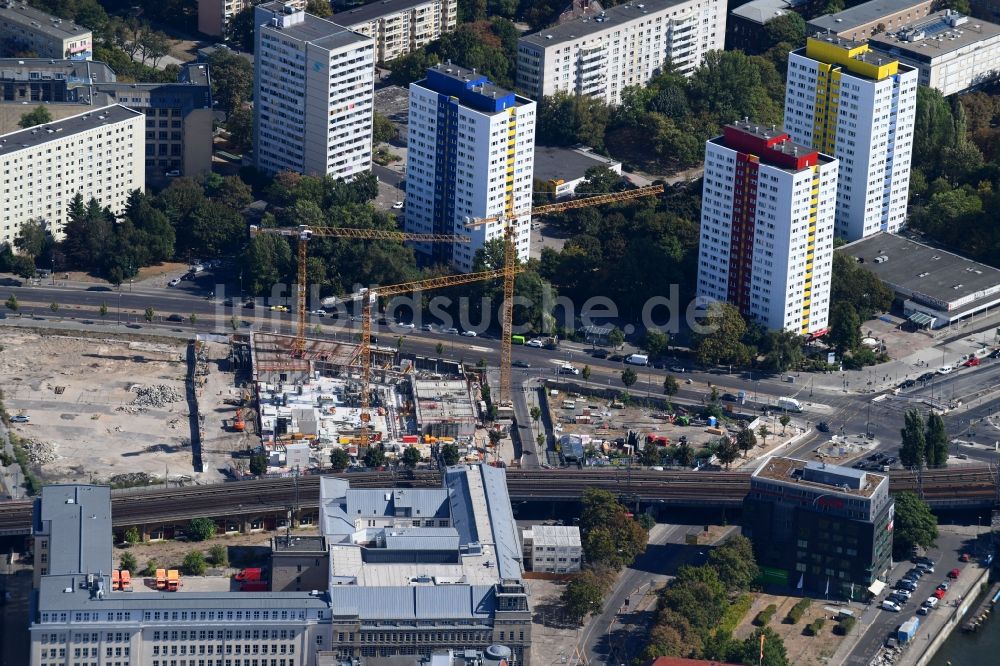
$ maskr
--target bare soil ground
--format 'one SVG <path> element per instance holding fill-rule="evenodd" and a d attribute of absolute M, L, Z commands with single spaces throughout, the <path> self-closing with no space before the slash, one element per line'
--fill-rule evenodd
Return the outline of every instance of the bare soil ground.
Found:
<path fill-rule="evenodd" d="M 11 425 L 17 434 L 30 441 L 29 450 L 35 461 L 36 472 L 44 482 L 106 482 L 116 475 L 142 473 L 161 480 L 165 475 L 172 481 L 216 482 L 224 478 L 217 470 L 225 464 L 206 457 L 204 473 L 194 473 L 188 405 L 185 399 L 186 343 L 138 341 L 80 337 L 5 329 L 0 336 L 0 386 L 4 387 L 4 401 L 10 414 L 24 413 L 31 418 L 29 423 Z M 180 399 L 152 406 L 132 405 L 137 397 L 134 386 L 162 386 L 173 390 Z M 222 388 L 199 396 L 200 408 L 212 414 L 221 409 Z M 222 374 L 214 378 L 220 385 L 233 376 Z M 225 346 L 219 345 L 211 353 L 225 355 Z"/>
<path fill-rule="evenodd" d="M 132 280 L 135 285 L 148 279 L 155 278 L 168 273 L 184 272 L 187 268 L 186 264 L 175 262 L 169 262 L 145 267 L 139 269 L 138 275 Z M 57 271 L 57 280 L 67 280 L 78 282 L 92 282 L 96 284 L 108 284 L 105 280 L 80 271 Z M 65 274 L 70 277 L 64 278 Z"/>
<path fill-rule="evenodd" d="M 217 544 L 223 544 L 227 549 L 230 569 L 252 566 L 268 566 L 270 538 L 277 532 L 258 532 L 260 533 L 220 535 L 206 541 L 195 543 L 175 540 L 148 542 L 137 544 L 126 549 L 116 548 L 114 554 L 117 563 L 121 555 L 127 551 L 134 555 L 141 570 L 151 560 L 155 560 L 163 568 L 180 568 L 184 558 L 191 551 L 198 550 L 207 556 L 210 548 Z"/>
<path fill-rule="evenodd" d="M 800 599 L 796 597 L 789 597 L 764 594 L 757 594 L 750 609 L 734 632 L 734 638 L 744 639 L 755 630 L 753 622 L 759 612 L 771 604 L 777 605 L 777 611 L 768 626 L 781 636 L 786 647 L 789 663 L 799 666 L 823 666 L 834 653 L 844 638 L 833 632 L 835 614 L 824 609 L 830 605 L 815 599 L 797 624 L 787 624 L 785 619 L 789 611 Z M 817 618 L 825 618 L 825 623 L 817 636 L 806 635 L 806 627 Z"/>
<path fill-rule="evenodd" d="M 197 60 L 197 50 L 210 44 L 210 42 L 201 40 L 179 40 L 172 41 L 169 53 L 170 56 L 186 62 Z"/>
<path fill-rule="evenodd" d="M 561 621 L 560 604 L 559 598 L 566 583 L 542 580 L 529 580 L 533 614 L 532 641 L 531 650 L 533 663 L 546 664 L 564 664 L 580 663 L 575 654 L 579 633 L 579 627 L 567 625 Z"/>

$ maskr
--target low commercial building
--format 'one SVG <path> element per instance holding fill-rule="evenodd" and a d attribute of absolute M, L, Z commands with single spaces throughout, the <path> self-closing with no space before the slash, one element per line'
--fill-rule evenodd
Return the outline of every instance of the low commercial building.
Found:
<path fill-rule="evenodd" d="M 762 568 L 765 580 L 797 589 L 845 598 L 862 599 L 869 588 L 880 590 L 879 580 L 888 574 L 891 564 L 894 501 L 889 494 L 889 480 L 887 476 L 848 467 L 772 456 L 751 475 L 751 487 L 744 504 L 743 534 L 752 540 L 757 561 Z"/>
<path fill-rule="evenodd" d="M 146 187 L 142 159 L 144 115 L 118 104 L 88 111 L 60 120 L 0 136 L 0 168 L 5 174 L 0 191 L 4 205 L 0 241 L 12 244 L 23 222 L 42 219 L 46 228 L 58 239 L 67 220 L 69 204 L 78 192 L 87 201 L 93 198 L 116 214 L 123 213 L 130 192 Z"/>
<path fill-rule="evenodd" d="M 271 538 L 271 591 L 280 592 L 323 590 L 328 586 L 329 567 L 328 552 L 325 537 L 318 535 L 288 534 Z"/>
<path fill-rule="evenodd" d="M 792 12 L 797 8 L 808 4 L 808 0 L 753 0 L 729 11 L 726 23 L 726 34 L 725 45 L 726 49 L 738 49 L 751 54 L 760 53 L 767 40 L 763 39 L 764 33 L 764 26 L 773 20 Z"/>
<path fill-rule="evenodd" d="M 668 64 L 675 71 L 689 77 L 701 63 L 704 56 L 709 50 L 722 50 L 725 39 L 726 5 L 722 0 L 646 0 L 642 3 L 630 2 L 612 7 L 596 16 L 582 16 L 519 38 L 516 83 L 519 91 L 534 100 L 560 92 L 595 97 L 611 105 L 619 105 L 624 87 L 645 84 Z"/>
<path fill-rule="evenodd" d="M 446 33 L 454 30 L 457 25 L 457 0 L 382 0 L 335 13 L 332 20 L 354 31 L 373 38 L 376 44 L 376 62 L 387 63 L 422 47 Z"/>
<path fill-rule="evenodd" d="M 117 103 L 145 114 L 145 154 L 146 181 L 165 180 L 167 173 L 193 177 L 211 170 L 213 138 L 213 111 L 209 66 L 205 64 L 187 64 L 181 67 L 176 83 L 133 83 L 119 82 L 114 72 L 105 63 L 93 61 L 3 58 L 0 62 L 0 131 L 15 131 L 21 115 L 34 104 L 44 104 L 54 120 L 75 115 L 87 108 L 98 108 Z"/>
<path fill-rule="evenodd" d="M 851 257 L 876 275 L 893 290 L 904 314 L 916 327 L 935 329 L 945 327 L 980 314 L 985 314 L 1000 305 L 1000 270 L 941 249 L 894 234 L 879 234 L 841 247 L 836 252 Z"/>
<path fill-rule="evenodd" d="M 23 2 L 4 2 L 0 7 L 0 44 L 4 55 L 18 52 L 31 53 L 40 58 L 88 60 L 92 57 L 93 40 L 91 31 L 70 21 L 51 15 L 34 8 Z"/>
<path fill-rule="evenodd" d="M 871 0 L 836 13 L 819 16 L 807 22 L 806 34 L 828 33 L 844 39 L 861 42 L 876 34 L 894 30 L 920 20 L 929 15 L 935 3 L 931 0 Z"/>
<path fill-rule="evenodd" d="M 522 543 L 526 569 L 534 572 L 557 573 L 572 573 L 580 570 L 582 562 L 582 549 L 579 528 L 574 526 L 537 525 L 522 531 Z"/>
<path fill-rule="evenodd" d="M 946 96 L 958 93 L 994 80 L 1000 77 L 1000 25 L 968 17 L 952 10 L 945 10 L 930 15 L 920 21 L 911 23 L 894 31 L 879 34 L 870 38 L 869 45 L 877 52 L 911 66 L 919 71 L 918 83 L 937 89 Z"/>
<path fill-rule="evenodd" d="M 623 173 L 621 162 L 597 154 L 587 149 L 575 148 L 566 148 L 536 145 L 534 153 L 534 178 L 536 182 L 536 191 L 549 191 L 556 199 L 574 194 L 578 186 L 585 181 L 587 170 L 596 167 L 605 167 L 619 174 Z"/>

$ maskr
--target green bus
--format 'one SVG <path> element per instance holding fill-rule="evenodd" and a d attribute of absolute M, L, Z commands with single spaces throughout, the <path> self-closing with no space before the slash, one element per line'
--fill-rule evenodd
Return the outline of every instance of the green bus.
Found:
<path fill-rule="evenodd" d="M 511 335 L 511 343 L 517 345 L 525 345 L 525 337 L 522 335 Z"/>

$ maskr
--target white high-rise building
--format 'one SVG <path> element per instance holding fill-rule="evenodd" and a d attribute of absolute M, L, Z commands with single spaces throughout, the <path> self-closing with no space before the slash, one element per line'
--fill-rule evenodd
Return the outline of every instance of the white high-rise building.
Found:
<path fill-rule="evenodd" d="M 335 14 L 332 19 L 355 31 L 374 38 L 377 46 L 377 63 L 387 63 L 424 46 L 448 32 L 454 31 L 457 25 L 457 0 L 383 0 L 349 8 Z"/>
<path fill-rule="evenodd" d="M 472 237 L 472 244 L 418 244 L 418 250 L 465 273 L 472 269 L 474 254 L 488 240 L 504 236 L 504 221 L 496 220 L 470 230 L 465 227 L 467 220 L 501 215 L 514 218 L 515 240 L 519 260 L 526 261 L 529 255 L 529 226 L 532 197 L 536 103 L 495 86 L 484 75 L 450 64 L 440 64 L 427 70 L 427 77 L 410 85 L 405 228 L 412 233 L 466 234 Z"/>
<path fill-rule="evenodd" d="M 46 229 L 57 239 L 61 239 L 63 227 L 68 219 L 68 206 L 78 192 L 86 202 L 93 198 L 116 214 L 123 213 L 130 192 L 145 189 L 144 139 L 146 118 L 143 114 L 120 105 L 111 105 L 52 122 L 0 136 L 0 168 L 4 173 L 0 195 L 4 203 L 0 241 L 12 244 L 22 224 L 30 220 L 41 220 Z"/>
<path fill-rule="evenodd" d="M 374 86 L 374 41 L 327 20 L 308 14 L 290 3 L 271 2 L 255 7 L 256 41 L 254 95 L 254 149 L 257 168 L 270 175 L 283 170 L 348 179 L 369 170 L 371 165 Z"/>
<path fill-rule="evenodd" d="M 668 65 L 685 76 L 690 76 L 701 63 L 706 51 L 724 49 L 727 4 L 722 0 L 647 0 L 617 5 L 599 13 L 582 16 L 520 38 L 518 42 L 517 89 L 534 100 L 560 92 L 599 98 L 612 106 L 620 103 L 622 90 L 628 86 L 643 85 Z"/>
<path fill-rule="evenodd" d="M 895 232 L 905 224 L 913 138 L 918 71 L 887 56 L 870 51 L 868 46 L 830 35 L 819 35 L 807 40 L 807 46 L 790 53 L 789 58 L 784 116 L 785 129 L 794 140 L 837 158 L 840 162 L 835 233 L 848 240 L 856 240 L 881 231 Z"/>
<path fill-rule="evenodd" d="M 706 143 L 697 294 L 710 299 L 728 302 L 769 329 L 783 329 L 802 335 L 817 333 L 828 326 L 835 206 L 838 177 L 838 160 L 813 149 L 794 143 L 785 132 L 744 122 L 724 127 L 724 134 Z"/>

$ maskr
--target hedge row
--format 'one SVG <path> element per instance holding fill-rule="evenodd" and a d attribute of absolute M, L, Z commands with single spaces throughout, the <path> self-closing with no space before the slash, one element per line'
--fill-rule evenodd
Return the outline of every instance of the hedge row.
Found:
<path fill-rule="evenodd" d="M 774 604 L 770 604 L 763 610 L 758 613 L 754 621 L 754 625 L 761 627 L 768 624 L 776 613 L 778 607 Z"/>
<path fill-rule="evenodd" d="M 807 598 L 803 598 L 793 606 L 788 613 L 786 620 L 792 624 L 796 624 L 802 617 L 811 604 L 811 599 Z"/>

